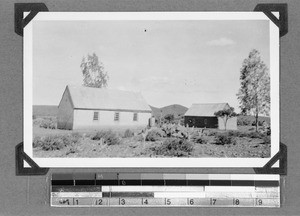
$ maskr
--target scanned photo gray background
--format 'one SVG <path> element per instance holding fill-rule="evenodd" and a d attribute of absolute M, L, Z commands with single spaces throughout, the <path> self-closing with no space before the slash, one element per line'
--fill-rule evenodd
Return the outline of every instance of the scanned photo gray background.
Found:
<path fill-rule="evenodd" d="M 298 12 L 300 5 L 296 0 L 290 1 L 259 1 L 207 0 L 203 1 L 181 0 L 157 1 L 109 0 L 98 1 L 94 0 L 84 1 L 6 1 L 0 2 L 0 111 L 0 215 L 299 215 L 299 180 L 300 176 L 299 158 L 300 150 L 299 139 L 300 117 L 300 102 L 299 98 L 300 88 L 299 84 L 300 78 L 299 70 L 300 64 L 299 60 L 300 50 L 299 38 L 300 34 L 300 16 Z M 44 2 L 50 11 L 162 11 L 252 11 L 258 3 L 288 3 L 289 33 L 280 39 L 281 67 L 280 82 L 281 102 L 280 117 L 281 142 L 287 145 L 288 151 L 288 172 L 283 189 L 283 205 L 280 209 L 254 208 L 50 208 L 49 203 L 49 177 L 52 172 L 74 171 L 74 169 L 53 169 L 45 176 L 15 176 L 15 146 L 23 140 L 23 116 L 22 112 L 23 98 L 22 90 L 23 84 L 23 60 L 22 37 L 14 33 L 14 3 Z M 229 171 L 218 169 L 189 169 L 188 172 L 224 173 Z M 99 171 L 120 172 L 121 169 L 80 169 L 80 171 Z M 159 172 L 187 172 L 183 169 L 163 169 Z M 123 172 L 144 172 L 144 169 L 127 169 Z M 233 171 L 235 173 L 244 172 L 244 169 L 240 168 Z"/>

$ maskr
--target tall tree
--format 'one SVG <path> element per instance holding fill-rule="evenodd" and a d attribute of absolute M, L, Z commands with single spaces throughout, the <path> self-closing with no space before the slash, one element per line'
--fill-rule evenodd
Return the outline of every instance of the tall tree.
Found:
<path fill-rule="evenodd" d="M 259 51 L 253 49 L 249 54 L 248 58 L 243 61 L 242 67 L 240 71 L 240 88 L 237 96 L 240 104 L 241 114 L 246 115 L 254 115 L 256 120 L 255 119 L 256 130 L 257 132 L 258 124 L 258 115 L 260 114 L 268 116 L 270 111 L 270 76 L 268 68 L 265 64 L 261 59 Z"/>
<path fill-rule="evenodd" d="M 223 119 L 225 131 L 226 131 L 227 121 L 231 118 L 237 115 L 236 114 L 234 111 L 234 108 L 232 107 L 230 107 L 227 109 L 220 110 L 214 113 L 215 116 L 217 117 L 221 117 Z"/>
<path fill-rule="evenodd" d="M 105 72 L 103 64 L 99 60 L 98 56 L 94 53 L 91 55 L 88 54 L 86 58 L 84 56 L 83 58 L 80 66 L 83 74 L 83 85 L 88 87 L 92 87 L 99 88 L 107 87 L 107 82 L 109 78 L 106 72 Z"/>

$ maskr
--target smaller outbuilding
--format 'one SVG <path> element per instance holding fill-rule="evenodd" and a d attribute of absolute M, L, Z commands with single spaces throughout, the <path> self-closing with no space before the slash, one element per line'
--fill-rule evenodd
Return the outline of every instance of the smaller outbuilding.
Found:
<path fill-rule="evenodd" d="M 220 110 L 231 108 L 230 107 L 228 103 L 207 103 L 205 104 L 192 104 L 192 105 L 187 111 L 184 116 L 184 122 L 185 126 L 193 127 L 198 128 L 217 128 L 223 130 L 225 129 L 224 121 L 221 117 L 217 117 L 213 114 Z M 226 126 L 227 131 L 228 130 L 237 130 L 237 117 L 233 117 L 229 119 L 228 120 Z"/>

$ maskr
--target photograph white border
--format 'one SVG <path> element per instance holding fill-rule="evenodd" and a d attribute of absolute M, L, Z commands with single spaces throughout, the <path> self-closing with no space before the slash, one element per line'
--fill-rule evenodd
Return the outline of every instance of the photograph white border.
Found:
<path fill-rule="evenodd" d="M 124 168 L 130 167 L 137 168 L 168 168 L 205 168 L 222 167 L 226 168 L 235 167 L 263 167 L 279 150 L 280 137 L 279 118 L 279 37 L 279 28 L 262 12 L 39 12 L 24 29 L 23 52 L 23 76 L 24 74 L 23 85 L 24 108 L 23 110 L 24 120 L 23 124 L 24 142 L 24 152 L 31 158 L 41 167 L 56 167 L 67 168 L 80 167 L 109 168 L 113 167 Z M 33 81 L 33 46 L 32 23 L 37 20 L 42 21 L 50 20 L 63 21 L 104 20 L 269 20 L 270 35 L 270 60 L 271 94 L 271 147 L 271 158 L 37 158 L 33 157 L 33 153 L 32 140 L 33 136 L 32 119 L 33 91 L 32 87 Z"/>

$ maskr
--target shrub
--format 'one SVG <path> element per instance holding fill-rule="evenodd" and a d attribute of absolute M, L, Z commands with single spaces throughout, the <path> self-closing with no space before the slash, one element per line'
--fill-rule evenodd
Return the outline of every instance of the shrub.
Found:
<path fill-rule="evenodd" d="M 74 132 L 70 134 L 72 135 L 71 136 L 75 138 L 79 138 L 78 139 L 82 137 L 82 135 L 78 132 Z"/>
<path fill-rule="evenodd" d="M 163 117 L 164 118 L 164 122 L 167 123 L 175 123 L 174 120 L 174 114 L 168 114 Z"/>
<path fill-rule="evenodd" d="M 33 120 L 33 124 L 38 126 L 42 128 L 49 129 L 56 129 L 57 127 L 57 122 L 55 118 L 37 118 Z"/>
<path fill-rule="evenodd" d="M 173 138 L 168 138 L 163 142 L 161 146 L 155 147 L 153 149 L 156 155 L 173 156 L 179 157 L 186 156 L 187 156 L 193 151 L 194 147 L 192 142 L 186 140 Z"/>
<path fill-rule="evenodd" d="M 235 137 L 241 137 L 248 136 L 244 133 L 239 131 L 229 131 L 228 134 L 228 136 Z"/>
<path fill-rule="evenodd" d="M 42 149 L 46 151 L 51 150 L 59 150 L 63 148 L 69 144 L 68 139 L 67 141 L 66 137 L 52 136 L 48 136 L 43 139 Z M 66 141 L 66 143 L 63 142 Z"/>
<path fill-rule="evenodd" d="M 161 126 L 161 130 L 165 133 L 167 137 L 171 137 L 172 134 L 176 132 L 176 130 L 175 125 L 169 124 L 164 124 Z"/>
<path fill-rule="evenodd" d="M 105 144 L 110 145 L 115 145 L 120 144 L 120 139 L 118 135 L 114 132 L 110 130 L 106 131 L 101 131 L 97 132 L 94 136 L 91 137 L 92 140 L 100 140 L 102 139 Z"/>
<path fill-rule="evenodd" d="M 252 121 L 248 118 L 246 117 L 248 116 L 239 116 L 237 120 L 237 125 L 242 126 L 248 126 L 252 125 Z"/>
<path fill-rule="evenodd" d="M 258 121 L 258 126 L 263 126 L 264 125 L 264 121 Z"/>
<path fill-rule="evenodd" d="M 258 132 L 249 132 L 251 133 L 247 133 L 246 136 L 250 138 L 262 138 L 262 134 L 261 134 Z"/>
<path fill-rule="evenodd" d="M 33 148 L 36 148 L 42 146 L 42 142 L 41 137 L 34 137 L 33 142 Z"/>
<path fill-rule="evenodd" d="M 140 142 L 144 141 L 144 139 L 142 135 L 140 133 L 139 135 L 135 135 L 133 138 L 133 141 Z"/>
<path fill-rule="evenodd" d="M 205 144 L 206 142 L 206 140 L 200 135 L 202 134 L 197 133 L 193 133 L 195 134 L 192 134 L 190 139 L 191 139 L 192 142 L 200 144 Z"/>
<path fill-rule="evenodd" d="M 195 137 L 193 140 L 194 143 L 203 144 L 207 143 L 206 142 L 206 140 L 201 137 Z"/>
<path fill-rule="evenodd" d="M 268 127 L 267 128 L 266 134 L 269 136 L 271 135 L 271 130 L 270 126 Z"/>
<path fill-rule="evenodd" d="M 66 151 L 66 155 L 73 154 L 78 152 L 78 150 L 72 146 Z"/>
<path fill-rule="evenodd" d="M 271 133 L 270 123 L 269 125 L 268 123 L 264 121 L 261 128 L 258 130 L 263 134 L 268 135 L 272 134 Z"/>
<path fill-rule="evenodd" d="M 190 136 L 194 129 L 190 128 L 177 124 L 164 124 L 160 127 L 163 133 L 164 133 L 164 137 L 172 137 L 176 138 L 189 139 Z"/>
<path fill-rule="evenodd" d="M 79 137 L 75 137 L 71 135 L 51 135 L 53 136 L 39 137 L 35 137 L 33 141 L 33 146 L 34 148 L 39 147 L 46 151 L 59 150 L 72 145 L 78 142 L 79 141 Z"/>
<path fill-rule="evenodd" d="M 123 137 L 124 138 L 129 138 L 134 136 L 134 132 L 129 129 L 125 130 Z"/>
<path fill-rule="evenodd" d="M 232 137 L 227 134 L 218 134 L 215 139 L 215 144 L 220 145 L 230 144 L 233 143 L 234 145 L 234 141 Z"/>
<path fill-rule="evenodd" d="M 263 138 L 264 144 L 271 144 L 271 141 L 270 136 L 264 136 Z"/>
<path fill-rule="evenodd" d="M 165 134 L 163 130 L 159 128 L 152 128 L 148 133 L 145 140 L 148 141 L 156 141 L 161 140 L 161 138 L 165 136 Z"/>
<path fill-rule="evenodd" d="M 207 134 L 207 136 L 216 136 L 218 133 L 215 131 L 209 131 Z"/>

